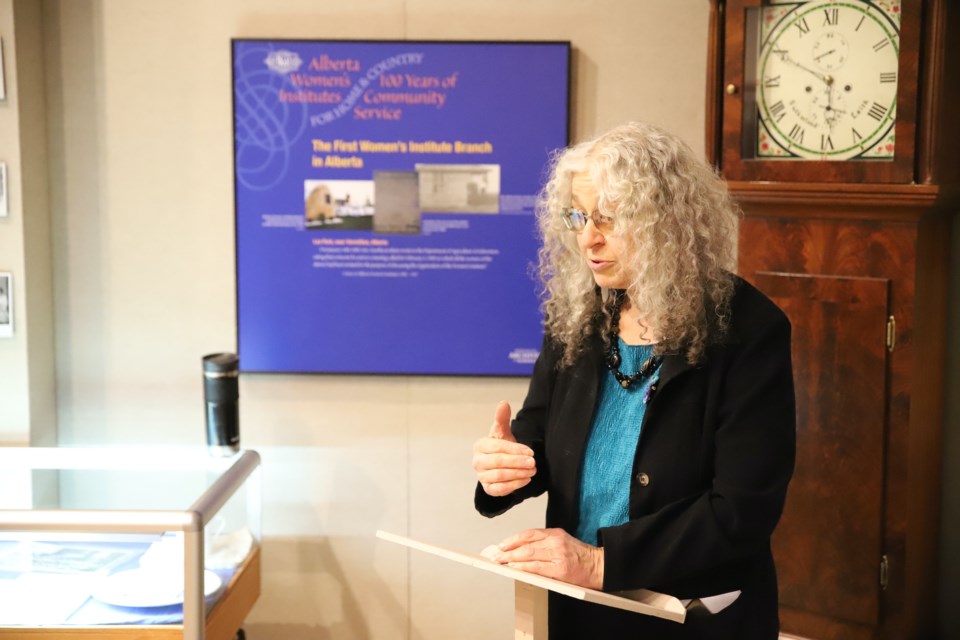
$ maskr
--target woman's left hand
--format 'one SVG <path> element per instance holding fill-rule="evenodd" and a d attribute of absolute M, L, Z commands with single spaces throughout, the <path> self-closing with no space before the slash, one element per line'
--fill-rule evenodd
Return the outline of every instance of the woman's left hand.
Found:
<path fill-rule="evenodd" d="M 497 546 L 500 552 L 492 554 L 493 561 L 531 573 L 598 590 L 602 589 L 604 564 L 602 548 L 592 546 L 578 540 L 562 529 L 532 529 L 520 532 L 506 539 Z"/>

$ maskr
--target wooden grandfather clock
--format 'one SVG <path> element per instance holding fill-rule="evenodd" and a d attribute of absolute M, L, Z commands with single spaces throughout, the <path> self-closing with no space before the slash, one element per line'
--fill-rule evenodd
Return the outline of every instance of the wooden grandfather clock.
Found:
<path fill-rule="evenodd" d="M 779 576 L 782 634 L 819 640 L 910 640 L 936 637 L 941 459 L 950 231 L 960 174 L 960 3 L 948 0 L 711 0 L 707 117 L 707 156 L 721 171 L 744 212 L 739 239 L 739 272 L 779 304 L 791 318 L 798 407 L 798 461 L 783 518 L 773 541 Z"/>

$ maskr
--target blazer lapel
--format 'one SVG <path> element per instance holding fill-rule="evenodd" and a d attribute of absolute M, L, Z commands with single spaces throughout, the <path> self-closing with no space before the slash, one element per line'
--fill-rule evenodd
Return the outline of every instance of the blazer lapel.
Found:
<path fill-rule="evenodd" d="M 663 362 L 661 366 L 660 377 L 658 385 L 658 392 L 664 388 L 669 382 L 688 370 L 693 368 L 683 356 L 674 354 L 664 356 Z"/>
<path fill-rule="evenodd" d="M 574 430 L 572 441 L 577 444 L 578 449 L 574 452 L 577 458 L 582 458 L 582 454 L 590 429 L 598 397 L 600 375 L 605 369 L 603 362 L 604 355 L 600 346 L 600 339 L 594 335 L 592 347 L 586 350 L 584 364 L 578 373 L 576 382 L 577 392 L 581 399 L 576 405 L 576 414 L 571 417 L 571 425 Z"/>
<path fill-rule="evenodd" d="M 559 436 L 558 441 L 563 443 L 557 459 L 551 460 L 551 465 L 555 467 L 555 477 L 568 479 L 572 484 L 568 487 L 569 495 L 574 496 L 579 495 L 579 475 L 585 447 L 590 431 L 598 397 L 600 375 L 605 371 L 599 337 L 594 336 L 585 350 L 583 356 L 573 367 L 570 383 L 566 390 L 562 404 L 563 408 L 558 421 Z"/>

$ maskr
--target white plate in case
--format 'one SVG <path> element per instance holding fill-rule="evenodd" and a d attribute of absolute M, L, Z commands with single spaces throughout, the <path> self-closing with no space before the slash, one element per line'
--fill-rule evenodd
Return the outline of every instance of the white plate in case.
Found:
<path fill-rule="evenodd" d="M 97 600 L 114 606 L 144 608 L 168 606 L 182 604 L 184 598 L 182 577 L 176 577 L 170 574 L 136 568 L 119 572 L 108 576 L 98 583 L 92 594 Z M 214 572 L 207 570 L 204 574 L 204 595 L 208 597 L 214 594 L 222 584 L 221 578 Z"/>

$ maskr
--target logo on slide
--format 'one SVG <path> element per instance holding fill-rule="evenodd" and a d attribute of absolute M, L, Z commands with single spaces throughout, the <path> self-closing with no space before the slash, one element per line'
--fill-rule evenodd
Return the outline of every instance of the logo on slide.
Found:
<path fill-rule="evenodd" d="M 273 71 L 277 73 L 283 74 L 298 70 L 302 63 L 302 60 L 298 54 L 294 52 L 283 50 L 270 52 L 263 62 Z"/>

